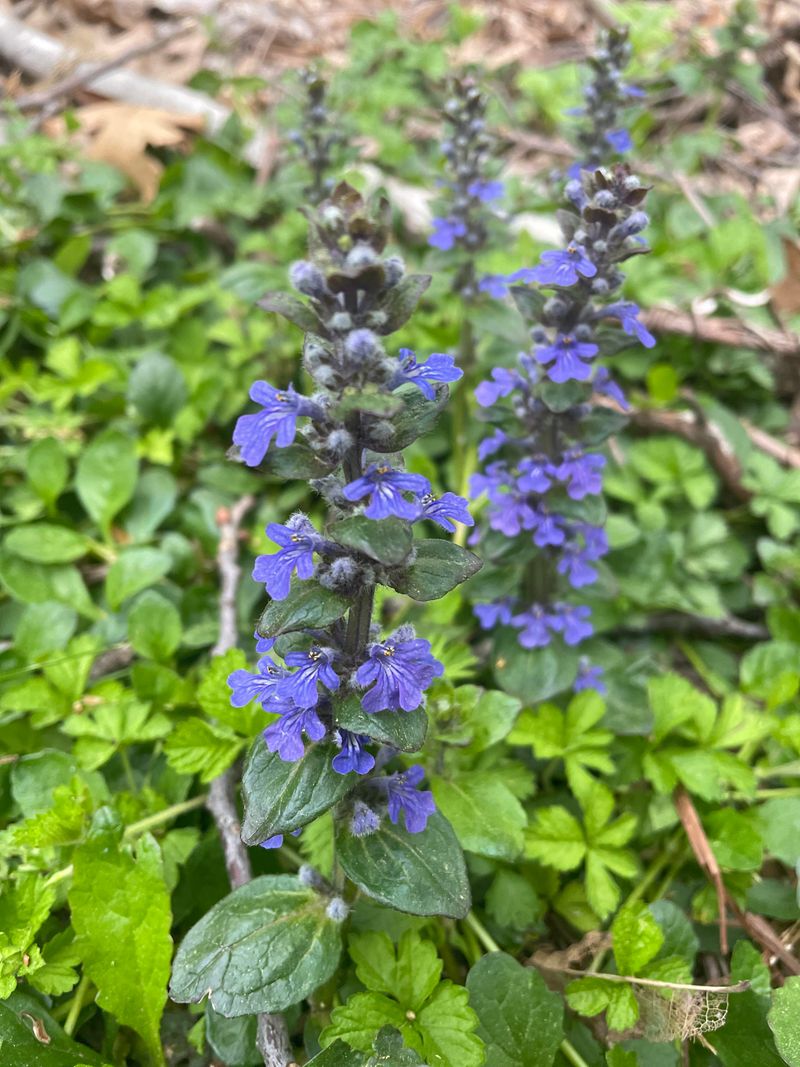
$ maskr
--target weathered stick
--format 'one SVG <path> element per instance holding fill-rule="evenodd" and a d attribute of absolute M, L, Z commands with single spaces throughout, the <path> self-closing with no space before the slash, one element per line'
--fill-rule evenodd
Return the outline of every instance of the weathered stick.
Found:
<path fill-rule="evenodd" d="M 236 597 L 241 571 L 238 561 L 238 546 L 240 526 L 244 517 L 254 503 L 253 496 L 244 496 L 231 509 L 221 508 L 217 515 L 220 537 L 216 558 L 220 579 L 219 620 L 220 625 L 218 638 L 211 655 L 220 655 L 236 646 L 238 634 L 236 614 Z M 252 880 L 252 870 L 247 850 L 241 839 L 241 829 L 235 802 L 235 781 L 233 769 L 229 768 L 211 782 L 206 805 L 214 820 L 220 836 L 229 880 L 233 890 Z M 281 1015 L 262 1013 L 258 1016 L 257 1046 L 264 1060 L 265 1067 L 291 1067 L 291 1047 L 285 1020 Z"/>
<path fill-rule="evenodd" d="M 701 317 L 677 310 L 661 307 L 655 307 L 642 311 L 641 318 L 647 328 L 656 333 L 669 333 L 697 338 L 698 340 L 766 352 L 784 356 L 800 356 L 800 335 L 772 328 L 750 326 L 736 319 L 720 317 Z"/>

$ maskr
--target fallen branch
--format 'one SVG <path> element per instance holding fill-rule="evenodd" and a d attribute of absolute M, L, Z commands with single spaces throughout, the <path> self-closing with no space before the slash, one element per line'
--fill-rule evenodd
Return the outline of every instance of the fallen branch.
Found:
<path fill-rule="evenodd" d="M 236 596 L 241 570 L 238 561 L 238 547 L 241 522 L 254 503 L 253 496 L 244 496 L 230 509 L 220 508 L 216 516 L 220 534 L 216 560 L 220 576 L 219 635 L 211 655 L 221 655 L 236 645 L 238 636 L 236 613 Z M 252 870 L 247 850 L 241 839 L 241 829 L 235 802 L 235 781 L 233 769 L 229 769 L 212 781 L 206 803 L 220 835 L 228 878 L 233 890 L 252 880 Z M 260 1013 L 258 1017 L 257 1046 L 264 1060 L 265 1067 L 290 1067 L 292 1057 L 288 1032 L 284 1018 L 278 1014 Z"/>
<path fill-rule="evenodd" d="M 732 318 L 701 317 L 677 310 L 663 307 L 655 307 L 642 311 L 641 318 L 647 328 L 656 333 L 668 333 L 691 337 L 708 342 L 772 353 L 784 356 L 800 356 L 800 336 L 791 332 L 770 328 L 754 327 Z"/>
<path fill-rule="evenodd" d="M 184 87 L 167 83 L 126 70 L 113 69 L 98 75 L 96 67 L 82 60 L 80 56 L 51 37 L 29 26 L 5 11 L 0 11 L 0 55 L 9 63 L 29 76 L 39 79 L 51 78 L 56 71 L 75 66 L 73 77 L 97 95 L 136 106 L 153 108 L 183 115 L 198 115 L 204 118 L 208 135 L 217 134 L 232 116 L 231 110 L 203 93 Z M 243 158 L 256 168 L 264 159 L 264 143 L 270 132 L 260 130 L 243 149 Z"/>
<path fill-rule="evenodd" d="M 708 638 L 734 638 L 752 641 L 766 641 L 770 635 L 768 628 L 762 624 L 747 621 L 734 616 L 728 616 L 721 618 L 713 618 L 676 611 L 654 613 L 647 616 L 641 628 L 633 625 L 615 628 L 615 633 L 627 633 L 639 635 L 655 632 L 668 632 L 680 634 L 698 634 Z"/>

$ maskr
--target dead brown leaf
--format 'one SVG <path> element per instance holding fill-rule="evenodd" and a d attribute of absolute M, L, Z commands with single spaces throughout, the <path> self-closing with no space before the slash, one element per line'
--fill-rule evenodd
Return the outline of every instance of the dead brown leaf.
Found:
<path fill-rule="evenodd" d="M 79 137 L 86 143 L 86 154 L 88 158 L 108 163 L 125 173 L 137 188 L 143 201 L 147 203 L 155 197 L 163 168 L 162 163 L 147 152 L 149 147 L 178 147 L 187 140 L 187 133 L 201 130 L 205 124 L 202 116 L 176 114 L 158 109 L 141 107 L 117 102 L 103 102 L 79 108 L 75 113 L 80 123 Z M 56 119 L 47 125 L 48 132 L 55 133 L 54 126 L 64 127 L 61 119 Z"/>
<path fill-rule="evenodd" d="M 773 305 L 779 313 L 793 314 L 800 311 L 800 243 L 783 238 L 783 246 L 787 267 L 785 276 L 780 282 L 771 287 L 771 293 Z"/>

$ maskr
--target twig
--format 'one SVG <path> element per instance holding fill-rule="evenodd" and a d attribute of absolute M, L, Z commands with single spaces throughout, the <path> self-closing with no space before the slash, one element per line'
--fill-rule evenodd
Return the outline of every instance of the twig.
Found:
<path fill-rule="evenodd" d="M 132 60 L 159 50 L 192 30 L 196 24 L 192 18 L 183 21 L 176 27 L 143 44 L 132 46 L 105 62 L 92 66 L 81 64 L 79 69 L 56 83 L 48 89 L 20 96 L 14 101 L 20 110 L 32 110 L 44 108 L 59 98 L 67 95 L 80 88 L 90 88 L 95 80 L 123 66 Z"/>
<path fill-rule="evenodd" d="M 783 356 L 800 356 L 800 336 L 789 331 L 749 325 L 732 318 L 712 317 L 704 318 L 666 307 L 655 307 L 643 311 L 641 317 L 647 328 L 656 333 L 669 333 L 696 338 L 703 341 L 767 352 Z"/>
<path fill-rule="evenodd" d="M 775 438 L 766 432 L 756 427 L 744 419 L 740 419 L 740 423 L 755 446 L 785 466 L 800 469 L 800 449 L 784 443 Z"/>
<path fill-rule="evenodd" d="M 734 993 L 746 991 L 750 986 L 750 982 L 746 979 L 732 985 L 702 985 L 651 979 L 641 977 L 586 970 L 574 968 L 551 965 L 544 961 L 537 961 L 536 966 L 543 969 L 578 977 L 589 977 L 602 979 L 617 983 L 625 983 L 642 986 L 693 992 Z"/>
<path fill-rule="evenodd" d="M 674 793 L 674 804 L 678 815 L 699 865 L 704 870 L 715 889 L 720 920 L 720 950 L 726 956 L 728 952 L 727 921 L 727 893 L 723 882 L 720 868 L 693 803 L 684 787 L 679 784 Z"/>
<path fill-rule="evenodd" d="M 733 616 L 713 618 L 681 612 L 660 612 L 648 615 L 642 626 L 627 625 L 615 628 L 614 633 L 627 633 L 639 635 L 656 631 L 683 634 L 699 634 L 708 638 L 727 637 L 755 641 L 767 640 L 770 635 L 767 627 L 759 623 L 752 622 Z"/>
<path fill-rule="evenodd" d="M 219 635 L 211 655 L 221 655 L 236 646 L 238 635 L 236 612 L 236 596 L 241 569 L 238 563 L 238 547 L 240 527 L 244 517 L 254 504 L 254 498 L 249 495 L 242 498 L 229 509 L 220 507 L 216 517 L 220 532 L 216 561 L 220 577 L 219 620 Z M 206 805 L 213 818 L 220 836 L 229 880 L 233 890 L 252 880 L 252 870 L 247 850 L 241 839 L 241 828 L 235 801 L 235 781 L 233 769 L 229 768 L 212 781 Z M 287 1028 L 283 1015 L 260 1013 L 258 1017 L 257 1046 L 266 1067 L 291 1067 L 291 1047 Z"/>

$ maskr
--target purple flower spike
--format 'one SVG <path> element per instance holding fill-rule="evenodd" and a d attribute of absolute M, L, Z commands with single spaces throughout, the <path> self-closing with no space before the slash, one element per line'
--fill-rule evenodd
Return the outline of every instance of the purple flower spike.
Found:
<path fill-rule="evenodd" d="M 618 318 L 624 332 L 630 336 L 635 336 L 644 347 L 651 348 L 656 344 L 656 339 L 638 318 L 640 310 L 637 304 L 627 301 L 623 301 L 603 307 L 600 313 L 601 317 L 612 316 Z"/>
<path fill-rule="evenodd" d="M 429 519 L 448 532 L 455 532 L 454 521 L 467 526 L 474 526 L 474 520 L 469 513 L 467 500 L 451 492 L 447 492 L 438 498 L 431 494 L 427 494 L 421 498 L 422 512 L 422 518 Z"/>
<path fill-rule="evenodd" d="M 473 610 L 483 630 L 490 630 L 499 625 L 511 625 L 513 605 L 517 602 L 511 597 L 505 597 L 488 604 L 480 604 L 474 605 Z"/>
<path fill-rule="evenodd" d="M 491 373 L 492 381 L 482 381 L 475 390 L 475 396 L 479 404 L 483 407 L 489 407 L 496 403 L 499 398 L 506 397 L 514 390 L 520 387 L 522 383 L 522 379 L 518 371 L 502 368 L 494 368 Z"/>
<path fill-rule="evenodd" d="M 549 546 L 557 547 L 563 545 L 566 540 L 566 536 L 563 519 L 557 515 L 553 515 L 541 507 L 535 514 L 535 529 L 533 540 L 537 547 L 543 548 Z"/>
<path fill-rule="evenodd" d="M 573 690 L 577 693 L 589 689 L 593 689 L 603 696 L 607 693 L 607 688 L 602 679 L 604 672 L 602 667 L 598 665 L 592 665 L 586 657 L 581 657 L 579 664 L 577 676 L 573 684 Z"/>
<path fill-rule="evenodd" d="M 339 689 L 340 681 L 332 666 L 335 656 L 333 649 L 312 647 L 309 651 L 288 652 L 284 658 L 287 666 L 299 668 L 284 679 L 280 686 L 280 695 L 293 701 L 297 705 L 304 708 L 316 706 L 318 699 L 317 683 L 321 682 L 330 692 Z"/>
<path fill-rule="evenodd" d="M 371 464 L 362 476 L 344 487 L 343 494 L 350 501 L 357 501 L 368 495 L 371 498 L 363 513 L 367 518 L 382 519 L 392 515 L 412 521 L 418 517 L 421 509 L 418 501 L 410 502 L 404 498 L 403 493 L 408 492 L 423 495 L 430 492 L 430 484 L 426 478 L 420 475 L 398 471 L 388 466 Z"/>
<path fill-rule="evenodd" d="M 595 343 L 578 341 L 572 334 L 558 334 L 553 345 L 538 347 L 535 351 L 536 360 L 543 364 L 552 363 L 547 372 L 550 379 L 560 384 L 571 380 L 586 381 L 592 376 L 592 366 L 582 361 L 593 358 L 600 350 Z"/>
<path fill-rule="evenodd" d="M 227 683 L 232 691 L 230 700 L 233 707 L 244 707 L 253 700 L 258 700 L 265 708 L 270 704 L 276 703 L 279 699 L 277 688 L 288 672 L 272 660 L 270 656 L 265 655 L 258 661 L 256 674 L 243 669 L 236 670 L 228 676 Z"/>
<path fill-rule="evenodd" d="M 274 437 L 278 447 L 286 447 L 293 442 L 296 431 L 296 421 L 299 416 L 322 417 L 322 411 L 317 405 L 295 391 L 291 384 L 286 390 L 278 390 L 266 382 L 257 380 L 250 389 L 250 398 L 263 407 L 258 413 L 241 416 L 237 421 L 233 436 L 234 443 L 239 446 L 242 459 L 249 466 L 257 466 L 263 459 Z"/>
<path fill-rule="evenodd" d="M 270 523 L 266 529 L 267 536 L 275 543 L 281 546 L 279 551 L 271 555 L 258 556 L 254 564 L 253 577 L 256 581 L 264 583 L 269 594 L 275 600 L 285 599 L 289 594 L 292 574 L 296 571 L 299 578 L 309 579 L 314 573 L 313 552 L 320 539 L 312 524 L 304 517 L 300 517 L 289 525 Z"/>
<path fill-rule="evenodd" d="M 466 225 L 462 220 L 451 217 L 446 218 L 433 218 L 433 224 L 434 228 L 428 239 L 429 245 L 443 251 L 451 250 L 455 246 L 457 239 L 466 235 Z"/>
<path fill-rule="evenodd" d="M 597 272 L 597 268 L 589 258 L 583 246 L 571 242 L 565 250 L 551 250 L 543 252 L 539 265 L 531 270 L 529 279 L 545 285 L 571 286 L 577 283 L 580 275 L 586 278 L 592 278 Z"/>
<path fill-rule="evenodd" d="M 427 399 L 434 400 L 436 395 L 432 383 L 437 382 L 449 383 L 459 380 L 463 375 L 463 371 L 455 367 L 453 357 L 440 353 L 434 353 L 423 363 L 418 363 L 412 350 L 402 347 L 399 351 L 400 368 L 389 383 L 389 389 L 397 389 L 401 384 L 411 383 L 417 386 Z"/>
<path fill-rule="evenodd" d="M 419 765 L 414 765 L 406 771 L 374 780 L 372 784 L 380 789 L 386 796 L 389 816 L 393 824 L 398 825 L 401 813 L 404 817 L 405 827 L 409 833 L 418 833 L 424 831 L 429 817 L 437 810 L 430 790 L 419 790 L 418 787 L 424 778 L 424 769 Z"/>
<path fill-rule="evenodd" d="M 520 491 L 524 492 L 545 493 L 552 486 L 552 479 L 556 472 L 553 465 L 546 456 L 540 455 L 536 456 L 523 458 L 519 464 L 520 474 L 517 481 L 517 485 Z"/>
<path fill-rule="evenodd" d="M 484 203 L 490 202 L 503 196 L 505 192 L 505 187 L 502 181 L 475 180 L 468 186 L 467 191 L 470 196 L 475 198 Z"/>
<path fill-rule="evenodd" d="M 366 774 L 375 767 L 375 758 L 365 747 L 371 741 L 368 737 L 340 729 L 336 731 L 335 740 L 342 750 L 332 759 L 332 767 L 338 773 L 343 775 L 353 771 L 359 774 Z"/>
<path fill-rule="evenodd" d="M 295 762 L 302 759 L 305 750 L 302 738 L 304 732 L 311 741 L 320 741 L 325 735 L 326 729 L 313 708 L 300 708 L 287 704 L 287 710 L 282 713 L 279 719 L 269 725 L 263 732 L 263 736 L 269 750 L 278 754 L 284 762 Z"/>
<path fill-rule="evenodd" d="M 578 452 L 566 456 L 555 472 L 556 476 L 561 482 L 568 483 L 567 492 L 571 499 L 578 501 L 589 495 L 595 495 L 602 492 L 602 471 L 605 466 L 605 457 L 599 454 L 593 453 L 583 455 Z"/>
<path fill-rule="evenodd" d="M 363 687 L 372 686 L 362 699 L 362 706 L 366 712 L 373 713 L 385 710 L 396 710 L 413 711 L 422 704 L 424 691 L 431 683 L 433 678 L 443 673 L 443 665 L 431 655 L 431 646 L 427 640 L 414 638 L 397 640 L 390 637 L 387 642 L 371 644 L 368 651 L 369 659 L 359 667 L 356 676 L 357 683 Z"/>

